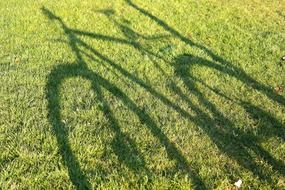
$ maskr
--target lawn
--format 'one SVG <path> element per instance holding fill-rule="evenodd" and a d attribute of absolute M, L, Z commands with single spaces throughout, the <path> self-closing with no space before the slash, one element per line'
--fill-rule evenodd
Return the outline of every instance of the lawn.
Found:
<path fill-rule="evenodd" d="M 280 59 L 285 53 L 285 0 L 162 0 L 158 1 L 148 0 L 2 0 L 0 6 L 0 189 L 187 189 L 237 189 L 233 183 L 242 179 L 241 189 L 285 189 L 285 62 Z"/>

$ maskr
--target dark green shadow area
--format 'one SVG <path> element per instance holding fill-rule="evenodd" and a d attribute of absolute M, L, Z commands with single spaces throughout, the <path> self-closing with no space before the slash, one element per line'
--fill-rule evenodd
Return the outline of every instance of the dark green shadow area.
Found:
<path fill-rule="evenodd" d="M 231 76 L 236 77 L 235 72 L 232 70 L 221 65 L 216 64 L 207 60 L 191 55 L 184 54 L 176 58 L 174 66 L 176 76 L 180 78 L 184 83 L 186 87 L 199 101 L 200 105 L 205 106 L 209 112 L 213 114 L 213 119 L 197 106 L 174 84 L 172 86 L 173 91 L 180 96 L 199 117 L 192 121 L 206 133 L 222 152 L 238 162 L 243 167 L 254 173 L 255 175 L 268 182 L 272 183 L 270 174 L 259 164 L 255 160 L 250 153 L 251 151 L 255 153 L 255 156 L 263 159 L 273 167 L 275 171 L 278 171 L 281 175 L 285 175 L 285 166 L 283 162 L 275 159 L 263 148 L 259 144 L 261 138 L 276 136 L 285 141 L 284 134 L 285 126 L 265 111 L 253 105 L 248 102 L 244 102 L 231 99 L 225 95 L 220 93 L 213 89 L 212 90 L 220 96 L 225 98 L 239 105 L 245 109 L 253 119 L 263 120 L 258 122 L 263 125 L 258 127 L 259 131 L 257 135 L 253 134 L 250 132 L 245 132 L 235 127 L 234 123 L 222 114 L 214 104 L 207 99 L 197 87 L 196 83 L 201 81 L 191 75 L 191 68 L 197 64 L 202 67 L 208 67 Z M 243 77 L 241 81 L 245 80 Z"/>
<path fill-rule="evenodd" d="M 42 8 L 43 13 L 50 19 L 59 22 L 69 41 L 68 42 L 75 55 L 77 60 L 74 64 L 62 64 L 55 67 L 51 72 L 49 76 L 46 88 L 47 94 L 49 116 L 49 120 L 53 127 L 53 130 L 57 139 L 60 152 L 65 164 L 68 169 L 70 178 L 76 189 L 91 189 L 91 186 L 80 167 L 80 165 L 76 157 L 71 150 L 67 132 L 63 123 L 61 122 L 59 90 L 62 82 L 68 78 L 81 77 L 91 82 L 94 91 L 101 102 L 105 102 L 100 89 L 103 88 L 122 101 L 124 105 L 137 115 L 141 122 L 145 124 L 151 132 L 165 148 L 169 158 L 176 161 L 178 170 L 181 170 L 190 175 L 192 182 L 198 189 L 205 189 L 205 186 L 195 170 L 196 169 L 191 168 L 187 160 L 173 143 L 168 138 L 149 115 L 135 104 L 122 90 L 95 72 L 94 72 L 88 68 L 86 63 L 82 56 L 87 53 L 79 49 L 80 46 L 92 52 L 91 58 L 96 57 L 112 66 L 121 73 L 133 81 L 147 89 L 161 99 L 170 104 L 170 101 L 157 92 L 141 80 L 134 76 L 98 51 L 81 40 L 75 35 L 85 35 L 93 38 L 129 44 L 138 49 L 141 47 L 134 43 L 120 39 L 116 39 L 102 35 L 74 30 L 69 28 L 61 19 L 46 8 Z M 130 155 L 135 154 L 140 155 L 135 145 L 131 139 L 121 131 L 117 121 L 116 121 L 108 104 L 106 103 L 101 108 L 102 111 L 108 119 L 111 129 L 115 132 L 116 136 L 112 142 L 112 146 L 120 161 L 127 165 L 130 168 L 137 172 L 142 168 L 148 172 L 142 157 L 140 164 L 130 159 L 129 161 Z M 143 49 L 140 51 L 149 51 Z"/>
<path fill-rule="evenodd" d="M 284 140 L 284 125 L 268 113 L 261 109 L 249 103 L 231 99 L 221 92 L 208 86 L 190 74 L 192 66 L 196 65 L 218 71 L 223 74 L 228 75 L 257 90 L 282 106 L 285 105 L 285 98 L 275 93 L 270 87 L 261 84 L 228 61 L 202 45 L 193 42 L 171 27 L 167 23 L 130 1 L 126 0 L 127 4 L 152 21 L 163 28 L 170 35 L 143 36 L 124 24 L 117 22 L 114 18 L 114 11 L 109 9 L 97 11 L 103 14 L 122 31 L 126 38 L 112 37 L 102 34 L 69 28 L 63 20 L 46 8 L 42 8 L 43 13 L 51 20 L 56 21 L 64 32 L 67 38 L 67 42 L 76 58 L 75 64 L 62 64 L 55 66 L 48 77 L 46 88 L 46 95 L 48 103 L 49 120 L 53 128 L 64 164 L 68 169 L 72 184 L 78 189 L 91 189 L 92 187 L 87 177 L 81 169 L 79 162 L 71 149 L 65 124 L 61 122 L 60 97 L 60 88 L 63 81 L 69 78 L 81 77 L 91 82 L 93 91 L 100 102 L 104 102 L 100 108 L 105 117 L 108 118 L 109 126 L 115 134 L 115 138 L 111 140 L 112 147 L 120 162 L 139 175 L 142 172 L 146 173 L 151 180 L 152 173 L 148 168 L 143 156 L 134 141 L 120 129 L 119 123 L 112 112 L 110 105 L 103 96 L 102 89 L 107 91 L 122 102 L 125 106 L 135 114 L 164 147 L 170 160 L 174 160 L 176 164 L 175 172 L 182 171 L 190 176 L 191 182 L 196 189 L 207 189 L 207 185 L 203 181 L 199 175 L 199 168 L 190 165 L 182 153 L 148 114 L 141 108 L 121 89 L 94 71 L 88 68 L 87 62 L 82 56 L 87 56 L 94 61 L 98 60 L 110 67 L 127 79 L 141 87 L 166 106 L 197 125 L 217 146 L 222 153 L 237 161 L 239 165 L 247 169 L 263 180 L 272 183 L 271 177 L 262 166 L 258 164 L 249 152 L 253 152 L 269 164 L 281 175 L 285 175 L 284 163 L 274 158 L 263 148 L 259 144 L 259 138 L 277 136 Z M 173 82 L 170 89 L 176 94 L 195 112 L 197 116 L 193 116 L 146 82 L 122 67 L 94 47 L 92 47 L 79 38 L 81 36 L 127 45 L 141 53 L 153 58 L 172 64 L 175 71 L 175 76 L 180 79 L 186 87 L 213 116 L 213 118 L 194 104 L 192 100 Z M 253 119 L 263 120 L 258 135 L 247 133 L 236 128 L 233 122 L 222 114 L 215 105 L 206 98 L 202 92 L 196 87 L 196 83 L 201 83 L 215 93 L 243 107 Z M 151 51 L 135 40 L 139 37 L 149 40 L 155 40 L 170 37 L 176 38 L 188 45 L 202 50 L 219 64 L 188 54 L 180 55 L 170 62 L 163 57 Z M 152 59 L 159 71 L 163 72 L 159 65 Z M 274 130 L 267 130 L 267 126 L 272 126 Z M 139 158 L 134 160 L 134 155 Z"/>
<path fill-rule="evenodd" d="M 145 10 L 137 5 L 131 0 L 125 0 L 128 5 L 129 5 L 138 11 L 143 15 L 147 17 L 160 26 L 166 31 L 170 33 L 173 36 L 179 39 L 190 46 L 195 47 L 196 47 L 202 50 L 214 60 L 228 67 L 227 71 L 225 71 L 225 74 L 229 74 L 232 75 L 246 84 L 251 86 L 255 89 L 261 92 L 274 101 L 275 101 L 284 106 L 285 106 L 285 98 L 280 95 L 276 93 L 275 93 L 273 89 L 258 82 L 254 79 L 248 75 L 242 70 L 238 68 L 228 61 L 215 53 L 206 47 L 200 44 L 194 42 L 189 39 L 181 34 L 181 33 L 170 26 L 165 22 L 159 18 Z M 233 70 L 230 72 L 228 71 Z"/>

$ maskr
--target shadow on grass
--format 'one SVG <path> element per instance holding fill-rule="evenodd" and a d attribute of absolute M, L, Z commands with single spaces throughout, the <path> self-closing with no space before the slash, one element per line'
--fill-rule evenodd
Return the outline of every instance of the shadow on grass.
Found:
<path fill-rule="evenodd" d="M 196 112 L 199 117 L 197 118 L 188 118 L 207 133 L 207 134 L 218 147 L 221 151 L 225 153 L 233 159 L 237 160 L 239 164 L 264 180 L 271 181 L 270 176 L 254 160 L 249 153 L 251 151 L 255 152 L 256 155 L 260 157 L 268 163 L 277 171 L 282 175 L 285 175 L 285 166 L 283 162 L 275 159 L 265 150 L 258 144 L 258 140 L 256 136 L 252 134 L 246 134 L 234 127 L 233 123 L 219 112 L 215 105 L 205 98 L 203 94 L 195 87 L 197 81 L 189 74 L 193 65 L 197 64 L 198 66 L 210 68 L 237 79 L 245 84 L 249 87 L 259 91 L 265 95 L 270 99 L 278 103 L 282 106 L 285 106 L 285 101 L 284 97 L 276 93 L 273 89 L 258 82 L 243 71 L 232 64 L 230 62 L 219 56 L 204 46 L 194 42 L 184 36 L 165 22 L 134 3 L 130 0 L 124 0 L 133 8 L 156 23 L 169 33 L 174 37 L 180 40 L 189 46 L 196 47 L 202 50 L 216 62 L 221 63 L 219 64 L 215 63 L 201 58 L 186 54 L 178 56 L 174 61 L 175 73 L 184 83 L 188 90 L 197 97 L 201 105 L 207 106 L 208 111 L 213 114 L 214 120 L 196 106 L 191 101 L 175 84 L 172 85 L 173 91 L 177 93 L 181 98 L 188 103 L 189 107 Z M 284 125 L 266 112 L 249 103 L 241 102 L 236 102 L 241 106 L 252 116 L 257 116 L 264 121 L 259 123 L 268 123 L 269 120 L 273 128 L 265 130 L 264 125 L 260 126 L 260 131 L 273 131 L 271 136 L 278 136 L 284 140 Z M 259 136 L 266 136 L 269 134 L 259 133 Z M 225 126 L 222 128 L 219 126 Z"/>
<path fill-rule="evenodd" d="M 230 74 L 232 75 L 246 84 L 251 86 L 255 89 L 260 91 L 265 94 L 269 98 L 281 104 L 281 105 L 285 105 L 285 98 L 275 93 L 273 89 L 258 82 L 254 79 L 248 75 L 242 70 L 236 67 L 232 64 L 223 58 L 213 52 L 209 49 L 202 45 L 194 42 L 192 41 L 170 26 L 165 22 L 142 8 L 141 8 L 135 4 L 134 4 L 132 0 L 125 0 L 127 3 L 129 5 L 150 19 L 155 22 L 160 26 L 166 31 L 167 31 L 175 37 L 179 39 L 185 43 L 193 47 L 196 47 L 202 50 L 214 60 L 221 63 L 226 66 L 229 70 L 225 71 L 225 74 Z"/>
<path fill-rule="evenodd" d="M 235 127 L 233 123 L 218 110 L 213 103 L 206 99 L 202 92 L 196 87 L 196 80 L 191 74 L 191 69 L 195 64 L 217 70 L 223 73 L 236 77 L 234 71 L 201 58 L 190 55 L 182 55 L 176 58 L 174 66 L 176 75 L 183 81 L 186 87 L 198 100 L 200 105 L 205 107 L 212 114 L 213 119 L 202 110 L 197 107 L 182 91 L 181 89 L 174 84 L 172 86 L 173 91 L 180 96 L 199 117 L 192 121 L 206 133 L 222 152 L 238 162 L 243 167 L 247 169 L 257 176 L 266 181 L 272 183 L 270 173 L 263 167 L 255 161 L 256 159 L 249 152 L 254 152 L 255 156 L 262 159 L 272 166 L 274 170 L 279 172 L 281 175 L 285 175 L 285 166 L 283 162 L 275 159 L 263 148 L 259 144 L 259 138 L 267 136 L 276 136 L 284 140 L 284 126 L 269 114 L 257 107 L 245 102 L 240 101 L 236 103 L 245 109 L 253 119 L 259 118 L 262 125 L 258 127 L 259 131 L 257 135 L 253 134 L 249 132 L 245 132 Z M 229 100 L 234 101 L 222 94 L 218 95 L 225 97 Z M 264 134 L 264 132 L 271 133 L 269 134 Z M 265 127 L 268 126 L 272 126 L 272 128 Z M 245 80 L 243 77 L 241 80 Z"/>
<path fill-rule="evenodd" d="M 198 188 L 205 188 L 205 187 L 195 170 L 192 169 L 186 159 L 178 149 L 168 138 L 147 113 L 140 108 L 121 90 L 116 86 L 95 72 L 94 72 L 88 68 L 86 63 L 82 56 L 82 55 L 87 53 L 83 51 L 78 47 L 83 47 L 92 52 L 91 58 L 95 56 L 101 60 L 109 64 L 126 76 L 137 83 L 154 92 L 158 96 L 162 96 L 157 92 L 142 81 L 134 76 L 98 51 L 79 39 L 76 35 L 85 35 L 94 38 L 116 42 L 129 44 L 136 48 L 140 48 L 138 44 L 121 39 L 113 38 L 98 34 L 82 32 L 77 30 L 72 30 L 63 22 L 61 18 L 55 15 L 46 8 L 42 8 L 43 13 L 50 19 L 53 20 L 58 21 L 67 37 L 70 46 L 77 59 L 75 64 L 61 64 L 54 68 L 49 75 L 46 87 L 48 104 L 49 120 L 53 127 L 53 130 L 56 136 L 60 152 L 64 161 L 64 162 L 68 169 L 70 178 L 74 186 L 78 189 L 90 189 L 91 186 L 86 177 L 80 168 L 80 165 L 76 157 L 71 150 L 67 132 L 64 125 L 61 121 L 59 92 L 61 84 L 67 78 L 79 77 L 79 76 L 87 80 L 91 81 L 93 89 L 96 94 L 100 102 L 105 102 L 101 92 L 102 87 L 103 88 L 122 101 L 124 105 L 128 107 L 131 111 L 137 115 L 141 122 L 145 124 L 151 132 L 160 142 L 165 148 L 169 158 L 176 161 L 177 167 L 190 175 L 193 183 Z M 138 151 L 133 141 L 125 134 L 121 131 L 117 121 L 114 117 L 108 104 L 104 103 L 101 109 L 104 114 L 108 119 L 111 128 L 117 136 L 113 139 L 112 146 L 120 161 L 137 172 L 139 169 L 136 167 L 140 167 L 147 171 L 143 158 Z M 137 163 L 132 160 L 129 160 L 129 156 L 135 154 L 141 157 L 141 163 Z M 147 52 L 149 50 L 141 50 Z"/>
<path fill-rule="evenodd" d="M 111 144 L 115 154 L 118 156 L 119 161 L 137 173 L 144 172 L 151 177 L 151 173 L 146 166 L 143 156 L 138 150 L 134 141 L 126 134 L 122 132 L 119 125 L 101 91 L 105 89 L 120 100 L 127 108 L 137 115 L 141 122 L 145 124 L 153 135 L 158 139 L 161 144 L 165 147 L 168 157 L 176 162 L 176 169 L 184 172 L 190 175 L 193 185 L 198 189 L 206 189 L 206 186 L 198 174 L 198 169 L 190 165 L 187 160 L 180 151 L 168 138 L 150 116 L 133 101 L 120 89 L 115 85 L 97 73 L 87 67 L 87 63 L 83 56 L 84 55 L 95 61 L 98 60 L 108 65 L 118 72 L 127 79 L 139 85 L 165 105 L 179 113 L 202 129 L 212 140 L 223 153 L 235 160 L 243 167 L 247 169 L 264 180 L 271 182 L 271 178 L 266 172 L 264 168 L 257 163 L 250 153 L 252 151 L 272 166 L 277 171 L 284 176 L 284 163 L 275 159 L 264 149 L 259 144 L 259 136 L 254 134 L 246 133 L 236 128 L 233 123 L 218 110 L 215 105 L 205 98 L 202 92 L 196 87 L 196 83 L 200 81 L 189 74 L 193 65 L 197 64 L 204 67 L 210 68 L 233 77 L 264 94 L 270 99 L 284 106 L 285 98 L 275 93 L 271 88 L 259 83 L 243 71 L 202 45 L 193 42 L 168 25 L 162 20 L 136 5 L 131 0 L 126 0 L 126 3 L 160 26 L 172 36 L 191 46 L 199 48 L 209 55 L 216 62 L 222 63 L 219 64 L 197 57 L 188 54 L 178 56 L 174 61 L 174 68 L 176 76 L 181 79 L 189 91 L 196 96 L 199 101 L 213 116 L 213 118 L 194 104 L 188 96 L 174 83 L 171 88 L 173 92 L 179 95 L 198 116 L 193 116 L 173 102 L 167 97 L 145 82 L 135 75 L 126 70 L 96 49 L 92 47 L 80 39 L 79 36 L 84 36 L 93 39 L 98 39 L 115 43 L 124 44 L 133 47 L 140 53 L 149 55 L 151 59 L 160 72 L 164 72 L 153 58 L 158 58 L 169 64 L 169 61 L 151 51 L 136 40 L 138 38 L 143 38 L 147 40 L 155 40 L 167 37 L 162 35 L 152 36 L 143 36 L 127 26 L 118 22 L 114 17 L 114 11 L 110 10 L 100 10 L 99 12 L 107 16 L 122 32 L 126 38 L 118 38 L 92 32 L 88 32 L 70 28 L 64 23 L 62 19 L 46 8 L 42 8 L 43 13 L 51 20 L 57 21 L 60 25 L 68 39 L 67 42 L 76 57 L 75 64 L 62 64 L 55 67 L 49 75 L 46 90 L 48 103 L 49 119 L 58 142 L 59 149 L 65 164 L 68 169 L 70 178 L 74 186 L 78 189 L 91 189 L 91 185 L 84 174 L 76 157 L 71 150 L 65 125 L 61 120 L 59 92 L 61 84 L 67 78 L 81 77 L 91 82 L 93 91 L 94 91 L 98 100 L 103 103 L 100 109 L 108 119 L 109 125 L 116 135 Z M 284 140 L 284 126 L 268 113 L 248 103 L 237 101 L 253 118 L 267 119 L 277 128 L 269 134 L 264 134 L 262 129 L 268 126 L 261 126 L 260 136 L 278 136 Z M 210 89 L 219 95 L 233 101 L 225 95 L 212 89 Z M 131 159 L 135 155 L 141 159 Z M 87 51 L 92 53 L 88 55 Z"/>

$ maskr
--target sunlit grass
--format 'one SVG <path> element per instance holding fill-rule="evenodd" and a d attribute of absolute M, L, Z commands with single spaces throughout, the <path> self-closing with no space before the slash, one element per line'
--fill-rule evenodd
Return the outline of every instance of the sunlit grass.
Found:
<path fill-rule="evenodd" d="M 172 0 L 163 1 L 139 0 L 86 1 L 73 0 L 57 1 L 51 0 L 31 1 L 6 0 L 0 3 L 0 189 L 172 189 L 235 189 L 234 183 L 240 179 L 244 189 L 285 189 L 285 62 L 281 60 L 285 53 L 285 0 L 278 1 Z"/>

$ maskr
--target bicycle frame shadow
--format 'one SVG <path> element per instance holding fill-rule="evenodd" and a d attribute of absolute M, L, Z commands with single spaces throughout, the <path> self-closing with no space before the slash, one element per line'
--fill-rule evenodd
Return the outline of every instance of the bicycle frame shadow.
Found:
<path fill-rule="evenodd" d="M 275 127 L 271 129 L 269 134 L 264 134 L 265 126 L 260 126 L 258 135 L 255 135 L 249 131 L 245 132 L 238 128 L 236 128 L 233 122 L 223 115 L 213 103 L 209 101 L 197 87 L 196 82 L 204 83 L 195 78 L 191 68 L 196 65 L 203 67 L 208 67 L 214 70 L 234 76 L 233 71 L 227 71 L 227 69 L 210 61 L 191 55 L 181 55 L 176 58 L 174 65 L 175 73 L 183 82 L 189 92 L 197 98 L 201 107 L 205 107 L 213 116 L 213 119 L 207 115 L 205 111 L 202 110 L 193 103 L 181 89 L 174 84 L 172 86 L 172 90 L 184 100 L 193 111 L 203 119 L 196 118 L 196 120 L 191 120 L 204 131 L 218 147 L 220 151 L 227 155 L 238 162 L 240 166 L 244 167 L 263 180 L 272 183 L 271 176 L 263 167 L 258 164 L 250 153 L 250 151 L 254 152 L 256 156 L 264 160 L 273 167 L 273 169 L 283 175 L 285 175 L 285 166 L 283 162 L 274 158 L 270 153 L 263 148 L 259 143 L 260 137 L 278 137 L 284 141 L 284 125 L 269 114 L 263 110 L 247 102 L 240 100 L 234 100 L 226 96 L 225 94 L 216 92 L 205 84 L 202 84 L 209 88 L 220 96 L 242 107 L 252 117 L 263 117 L 264 123 L 265 123 L 267 117 L 270 124 Z M 266 131 L 269 131 L 268 127 Z"/>
<path fill-rule="evenodd" d="M 60 25 L 67 37 L 69 45 L 72 51 L 76 55 L 76 60 L 74 64 L 62 64 L 55 67 L 49 75 L 46 87 L 46 95 L 48 102 L 48 116 L 57 140 L 59 150 L 65 165 L 68 169 L 70 180 L 76 189 L 90 189 L 91 185 L 88 181 L 83 171 L 81 170 L 80 165 L 76 157 L 73 153 L 68 138 L 68 134 L 66 130 L 65 125 L 61 120 L 59 91 L 60 93 L 60 87 L 63 81 L 69 78 L 80 77 L 84 78 L 92 83 L 92 88 L 100 102 L 105 102 L 104 98 L 101 92 L 102 87 L 116 97 L 121 100 L 124 105 L 134 113 L 135 113 L 141 122 L 145 124 L 150 131 L 159 141 L 165 148 L 168 156 L 171 160 L 175 160 L 178 168 L 186 173 L 190 175 L 192 182 L 196 188 L 200 188 L 205 189 L 205 185 L 200 178 L 195 169 L 191 168 L 187 160 L 180 151 L 168 138 L 149 115 L 144 110 L 140 108 L 119 88 L 95 72 L 88 68 L 87 64 L 82 55 L 87 54 L 78 47 L 82 47 L 87 50 L 91 51 L 94 56 L 90 56 L 92 59 L 95 56 L 101 60 L 108 63 L 121 72 L 142 85 L 147 86 L 143 82 L 138 79 L 93 48 L 78 38 L 76 35 L 80 34 L 110 41 L 128 44 L 138 49 L 142 48 L 135 43 L 122 39 L 114 38 L 98 34 L 93 34 L 71 29 L 63 22 L 61 18 L 52 13 L 51 11 L 44 7 L 43 6 L 42 11 L 50 20 L 57 21 Z M 109 121 L 109 125 L 116 135 L 115 139 L 113 139 L 112 146 L 122 143 L 121 147 L 125 148 L 126 155 L 118 155 L 120 161 L 124 162 L 129 167 L 136 171 L 138 170 L 132 167 L 133 165 L 140 166 L 149 174 L 149 172 L 145 165 L 143 157 L 139 152 L 134 142 L 125 134 L 121 131 L 117 121 L 116 121 L 108 104 L 103 104 L 101 110 L 108 119 Z M 125 156 L 135 154 L 140 155 L 142 162 L 140 163 L 129 163 Z M 114 150 L 115 153 L 119 151 Z M 147 52 L 149 50 L 143 50 Z"/>
<path fill-rule="evenodd" d="M 225 59 L 215 53 L 206 47 L 198 43 L 196 43 L 184 36 L 178 31 L 173 28 L 166 23 L 166 22 L 152 14 L 151 13 L 135 4 L 132 0 L 125 0 L 126 3 L 133 8 L 143 15 L 151 20 L 168 32 L 173 36 L 188 45 L 192 47 L 195 47 L 202 50 L 203 51 L 213 59 L 213 60 L 222 64 L 224 68 L 228 68 L 226 69 L 228 70 L 223 73 L 229 74 L 233 76 L 237 79 L 250 86 L 254 89 L 259 91 L 264 94 L 270 99 L 278 103 L 283 106 L 285 106 L 285 98 L 282 96 L 278 94 L 271 88 L 265 85 L 260 83 L 251 77 L 244 71 L 235 66 L 231 63 Z"/>
<path fill-rule="evenodd" d="M 127 4 L 135 9 L 140 13 L 159 25 L 172 36 L 189 46 L 199 48 L 213 59 L 212 61 L 190 55 L 182 55 L 178 56 L 171 62 L 149 50 L 135 40 L 138 37 L 154 40 L 165 36 L 146 37 L 119 23 L 112 17 L 113 13 L 112 10 L 102 10 L 97 12 L 105 14 L 125 35 L 126 38 L 118 38 L 92 32 L 88 32 L 70 28 L 57 16 L 46 8 L 42 9 L 43 13 L 51 20 L 57 21 L 60 25 L 68 39 L 68 43 L 76 58 L 75 64 L 62 64 L 55 67 L 49 75 L 46 89 L 47 95 L 49 115 L 49 120 L 52 125 L 59 145 L 59 149 L 65 164 L 69 171 L 69 175 L 73 184 L 77 189 L 86 188 L 92 188 L 87 179 L 70 147 L 67 132 L 64 125 L 61 121 L 59 92 L 61 83 L 68 78 L 81 77 L 91 82 L 93 91 L 99 101 L 106 102 L 102 94 L 102 89 L 106 90 L 116 97 L 130 110 L 137 115 L 141 122 L 145 124 L 151 132 L 165 148 L 169 159 L 175 160 L 177 167 L 184 172 L 190 174 L 192 182 L 196 188 L 206 189 L 206 186 L 198 174 L 198 169 L 190 165 L 182 153 L 168 138 L 150 116 L 133 101 L 120 89 L 115 85 L 97 73 L 88 68 L 87 62 L 83 57 L 83 55 L 87 56 L 94 61 L 99 60 L 110 66 L 124 77 L 141 87 L 165 105 L 177 112 L 183 117 L 194 123 L 205 132 L 217 146 L 221 152 L 238 162 L 243 167 L 249 170 L 266 181 L 271 181 L 270 176 L 267 176 L 263 170 L 249 153 L 248 149 L 251 150 L 258 156 L 269 163 L 272 167 L 282 175 L 284 175 L 284 163 L 274 158 L 258 144 L 259 139 L 255 135 L 247 134 L 236 128 L 233 122 L 223 115 L 213 103 L 206 99 L 196 86 L 197 82 L 204 83 L 190 74 L 192 66 L 196 64 L 202 67 L 208 68 L 228 75 L 234 78 L 265 95 L 271 100 L 283 106 L 285 105 L 285 98 L 277 94 L 269 87 L 259 83 L 245 72 L 223 58 L 219 56 L 203 45 L 194 42 L 185 37 L 179 32 L 171 27 L 165 22 L 152 14 L 136 5 L 130 0 L 125 0 Z M 214 120 L 197 106 L 196 107 L 188 96 L 174 83 L 171 90 L 181 98 L 198 115 L 195 117 L 191 115 L 153 87 L 120 66 L 97 50 L 78 38 L 78 36 L 84 36 L 93 39 L 97 39 L 130 46 L 139 52 L 162 60 L 166 63 L 170 63 L 175 71 L 175 76 L 181 79 L 188 91 L 194 94 L 202 105 L 206 107 L 209 112 L 213 114 Z M 143 156 L 138 150 L 134 141 L 120 130 L 120 127 L 108 104 L 103 104 L 101 110 L 109 121 L 109 126 L 116 135 L 112 142 L 112 146 L 120 161 L 136 172 L 146 171 L 147 175 L 152 176 L 145 163 Z M 210 90 L 222 97 L 234 102 L 242 107 L 254 118 L 256 114 L 265 116 L 273 122 L 277 124 L 278 129 L 284 130 L 284 125 L 262 109 L 256 107 L 247 102 L 236 100 L 229 98 L 224 94 L 209 88 Z M 129 162 L 126 155 L 132 155 L 137 154 L 143 161 L 135 163 Z M 284 140 L 284 136 L 275 130 L 267 136 L 277 136 Z M 121 154 L 114 149 L 116 144 L 125 149 L 125 153 Z M 159 65 L 152 59 L 159 71 L 163 72 Z M 218 128 L 219 125 L 227 126 L 224 129 Z M 79 48 L 83 48 L 87 51 L 91 52 L 91 55 Z M 234 148 L 238 149 L 241 152 L 236 152 Z M 214 126 L 209 129 L 209 125 Z"/>

